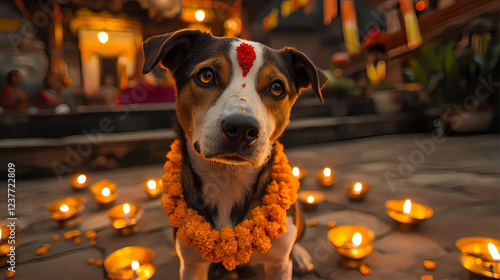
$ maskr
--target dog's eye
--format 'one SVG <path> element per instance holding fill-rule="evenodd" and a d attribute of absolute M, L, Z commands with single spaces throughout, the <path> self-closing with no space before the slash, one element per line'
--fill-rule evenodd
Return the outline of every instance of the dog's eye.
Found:
<path fill-rule="evenodd" d="M 285 91 L 284 86 L 282 81 L 276 80 L 272 82 L 270 86 L 269 91 L 273 96 L 277 97 L 281 97 L 284 95 Z"/>
<path fill-rule="evenodd" d="M 201 84 L 205 85 L 213 83 L 215 80 L 215 76 L 214 72 L 210 69 L 209 68 L 205 68 L 201 70 L 200 70 L 197 75 L 197 79 Z"/>

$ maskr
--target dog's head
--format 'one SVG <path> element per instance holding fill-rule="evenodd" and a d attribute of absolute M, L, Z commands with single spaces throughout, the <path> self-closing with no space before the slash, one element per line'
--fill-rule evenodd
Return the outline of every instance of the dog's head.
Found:
<path fill-rule="evenodd" d="M 159 63 L 170 70 L 176 82 L 177 91 L 176 100 L 176 110 L 178 119 L 187 139 L 187 144 L 205 159 L 233 165 L 245 164 L 249 163 L 256 167 L 263 165 L 271 155 L 272 146 L 284 130 L 289 121 L 291 108 L 298 96 L 301 89 L 311 87 L 322 103 L 322 96 L 320 91 L 327 79 L 323 72 L 314 66 L 304 54 L 292 48 L 275 50 L 259 43 L 232 38 L 219 38 L 197 30 L 185 30 L 150 38 L 143 44 L 145 59 L 143 74 L 152 71 Z"/>

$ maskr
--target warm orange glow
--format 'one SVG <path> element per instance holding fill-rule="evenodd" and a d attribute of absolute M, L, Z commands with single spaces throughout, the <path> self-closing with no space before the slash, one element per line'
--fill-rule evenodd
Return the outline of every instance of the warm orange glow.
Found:
<path fill-rule="evenodd" d="M 330 168 L 328 168 L 328 167 L 324 169 L 323 172 L 324 176 L 326 177 L 330 177 L 332 172 Z"/>
<path fill-rule="evenodd" d="M 69 209 L 68 205 L 64 205 L 66 204 L 60 206 L 60 210 L 63 212 L 68 212 L 69 210 Z"/>
<path fill-rule="evenodd" d="M 500 261 L 500 255 L 498 250 L 494 244 L 490 243 L 488 243 L 488 249 L 490 254 L 495 262 Z"/>
<path fill-rule="evenodd" d="M 138 261 L 134 260 L 133 262 L 132 260 L 131 266 L 134 271 L 136 271 L 139 267 L 140 265 Z"/>
<path fill-rule="evenodd" d="M 355 248 L 356 248 L 361 244 L 362 240 L 362 235 L 358 232 L 357 232 L 353 235 L 352 239 L 352 243 Z"/>
<path fill-rule="evenodd" d="M 123 206 L 123 211 L 125 214 L 129 214 L 130 212 L 130 207 L 128 203 L 125 203 Z"/>
<path fill-rule="evenodd" d="M 103 31 L 97 34 L 98 38 L 99 41 L 104 44 L 104 43 L 108 42 L 109 37 L 107 33 Z"/>
<path fill-rule="evenodd" d="M 202 10 L 198 10 L 197 12 L 196 10 L 195 16 L 196 20 L 200 22 L 204 20 L 205 18 L 205 12 Z"/>
<path fill-rule="evenodd" d="M 404 204 L 403 210 L 404 214 L 408 215 L 411 211 L 411 201 L 408 199 L 407 199 Z"/>
<path fill-rule="evenodd" d="M 2 230 L 0 228 L 0 240 L 2 237 Z"/>
<path fill-rule="evenodd" d="M 110 189 L 106 187 L 102 189 L 101 194 L 104 196 L 109 196 L 111 193 Z"/>
<path fill-rule="evenodd" d="M 419 1 L 415 4 L 415 7 L 417 11 L 422 11 L 426 8 L 426 4 L 425 1 L 421 1 L 423 0 Z"/>
<path fill-rule="evenodd" d="M 306 200 L 307 200 L 308 203 L 313 203 L 315 199 L 314 196 L 308 196 Z"/>
<path fill-rule="evenodd" d="M 358 184 L 357 182 L 354 186 L 354 191 L 353 189 L 354 194 L 360 194 L 362 189 L 362 184 L 358 182 Z"/>
<path fill-rule="evenodd" d="M 298 177 L 300 175 L 300 171 L 298 167 L 294 167 L 292 170 L 292 172 L 293 176 Z"/>
<path fill-rule="evenodd" d="M 153 180 L 149 180 L 147 183 L 148 188 L 152 190 L 154 190 L 156 187 L 156 182 Z"/>
<path fill-rule="evenodd" d="M 80 185 L 81 184 L 85 183 L 87 179 L 85 175 L 81 174 L 83 175 L 79 175 L 77 179 L 77 181 Z"/>

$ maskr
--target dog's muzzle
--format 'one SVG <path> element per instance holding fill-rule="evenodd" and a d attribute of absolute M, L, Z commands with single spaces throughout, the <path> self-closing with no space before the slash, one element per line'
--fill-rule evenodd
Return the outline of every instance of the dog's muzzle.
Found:
<path fill-rule="evenodd" d="M 245 115 L 239 114 L 232 114 L 227 117 L 223 120 L 221 124 L 222 128 L 222 133 L 228 144 L 233 146 L 237 150 L 241 150 L 245 149 L 249 147 L 256 142 L 260 134 L 260 125 L 256 118 L 252 116 Z"/>

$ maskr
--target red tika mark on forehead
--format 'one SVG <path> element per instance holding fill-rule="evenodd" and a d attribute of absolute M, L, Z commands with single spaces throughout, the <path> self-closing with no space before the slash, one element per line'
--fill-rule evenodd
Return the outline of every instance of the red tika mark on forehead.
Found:
<path fill-rule="evenodd" d="M 250 70 L 256 58 L 256 54 L 253 46 L 250 45 L 243 42 L 236 49 L 237 54 L 237 58 L 241 67 L 242 67 L 243 73 L 243 77 L 247 77 L 246 76 Z"/>

